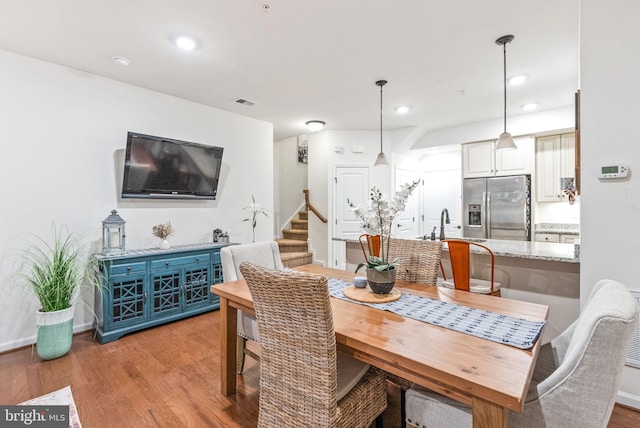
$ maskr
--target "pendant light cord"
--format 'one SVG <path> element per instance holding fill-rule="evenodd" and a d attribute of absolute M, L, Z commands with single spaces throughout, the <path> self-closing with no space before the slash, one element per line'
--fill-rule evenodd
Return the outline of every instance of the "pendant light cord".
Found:
<path fill-rule="evenodd" d="M 382 127 L 382 110 L 383 106 L 382 102 L 383 96 L 383 88 L 384 84 L 381 84 L 380 87 L 380 145 L 381 147 L 380 152 L 383 153 L 383 139 L 382 132 L 383 134 Z"/>
<path fill-rule="evenodd" d="M 506 134 L 506 125 L 507 105 L 507 91 L 506 70 L 506 44 L 508 43 L 504 43 L 503 46 L 503 72 L 504 102 L 504 131 Z"/>

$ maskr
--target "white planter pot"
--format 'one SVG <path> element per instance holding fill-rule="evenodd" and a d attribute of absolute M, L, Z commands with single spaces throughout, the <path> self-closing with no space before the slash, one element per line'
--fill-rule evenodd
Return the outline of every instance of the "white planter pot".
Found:
<path fill-rule="evenodd" d="M 55 359 L 64 355 L 70 351 L 73 333 L 73 326 L 74 306 L 68 307 L 70 308 L 52 312 L 43 312 L 39 310 L 36 313 L 37 337 L 36 347 L 39 357 L 45 360 Z"/>

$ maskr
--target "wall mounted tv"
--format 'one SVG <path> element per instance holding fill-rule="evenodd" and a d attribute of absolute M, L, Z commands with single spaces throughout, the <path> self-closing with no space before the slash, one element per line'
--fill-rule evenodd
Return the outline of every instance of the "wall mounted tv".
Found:
<path fill-rule="evenodd" d="M 122 198 L 147 198 L 216 199 L 223 152 L 223 148 L 190 142 L 129 132 L 126 147 L 122 193 Z"/>

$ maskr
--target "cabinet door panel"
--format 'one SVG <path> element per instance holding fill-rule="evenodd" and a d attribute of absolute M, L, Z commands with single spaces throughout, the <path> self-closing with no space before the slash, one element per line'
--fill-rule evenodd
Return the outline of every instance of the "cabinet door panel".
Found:
<path fill-rule="evenodd" d="M 161 316 L 180 311 L 180 271 L 176 270 L 171 272 L 167 272 L 160 274 L 156 273 L 152 274 L 151 289 L 151 317 Z"/>
<path fill-rule="evenodd" d="M 144 275 L 133 275 L 135 276 L 117 277 L 111 277 L 109 283 L 109 290 L 105 292 L 105 299 L 109 293 L 111 298 L 111 303 L 107 321 L 110 327 L 116 327 L 122 325 L 132 324 L 140 321 L 146 318 L 144 308 L 145 304 Z"/>
<path fill-rule="evenodd" d="M 198 267 L 185 270 L 184 299 L 184 309 L 188 309 L 196 306 L 208 304 L 210 300 L 209 281 L 209 269 L 205 267 Z"/>
<path fill-rule="evenodd" d="M 537 178 L 536 182 L 537 186 L 536 192 L 537 200 L 542 202 L 561 201 L 559 194 L 560 189 L 560 158 L 559 154 L 560 148 L 560 141 L 559 136 L 552 136 L 538 139 L 536 145 L 536 168 Z"/>
<path fill-rule="evenodd" d="M 493 141 L 488 141 L 484 142 L 463 144 L 462 148 L 463 152 L 463 172 L 464 178 L 483 177 L 491 176 L 495 174 L 494 161 L 494 145 Z"/>
<path fill-rule="evenodd" d="M 513 139 L 517 146 L 517 149 L 511 150 L 498 150 L 495 152 L 496 160 L 496 175 L 507 176 L 507 175 L 530 174 L 532 170 L 531 163 L 534 148 L 533 138 L 527 137 Z"/>

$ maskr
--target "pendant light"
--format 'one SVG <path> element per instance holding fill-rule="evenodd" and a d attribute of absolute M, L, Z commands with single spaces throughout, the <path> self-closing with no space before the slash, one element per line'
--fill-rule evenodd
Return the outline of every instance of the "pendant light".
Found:
<path fill-rule="evenodd" d="M 385 80 L 380 80 L 375 82 L 376 85 L 380 87 L 380 151 L 374 164 L 374 166 L 384 165 L 388 165 L 387 159 L 383 151 L 383 143 L 382 120 L 382 98 L 383 86 L 389 83 Z"/>
<path fill-rule="evenodd" d="M 503 46 L 503 68 L 504 104 L 504 124 L 503 133 L 499 137 L 498 142 L 495 148 L 496 150 L 505 149 L 517 149 L 517 148 L 510 133 L 507 132 L 506 128 L 507 90 L 506 67 L 506 45 L 512 41 L 513 41 L 514 37 L 513 35 L 506 35 L 497 39 L 495 43 Z"/>

